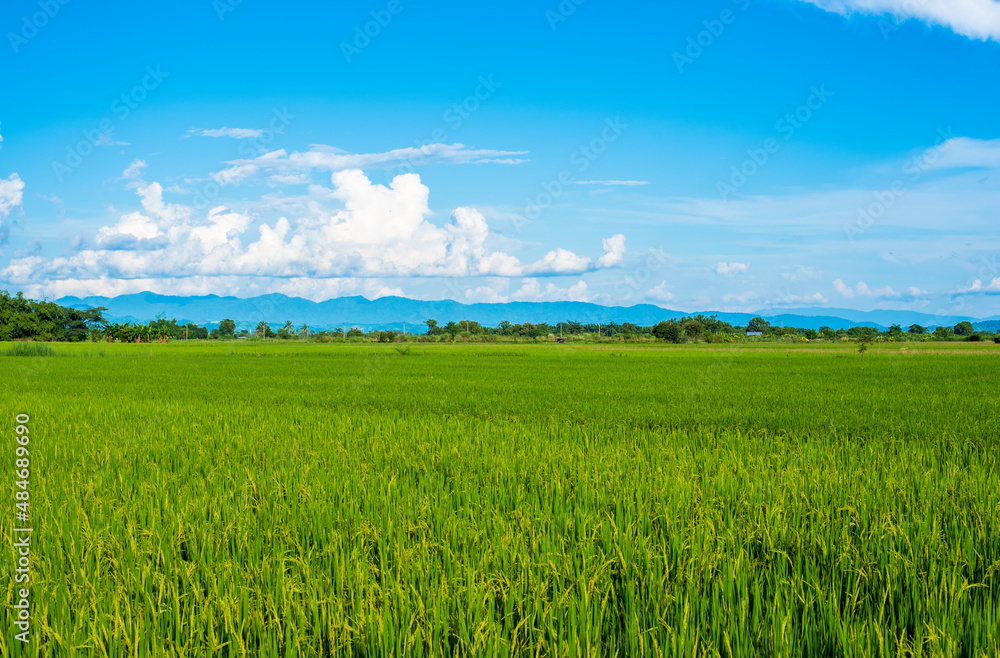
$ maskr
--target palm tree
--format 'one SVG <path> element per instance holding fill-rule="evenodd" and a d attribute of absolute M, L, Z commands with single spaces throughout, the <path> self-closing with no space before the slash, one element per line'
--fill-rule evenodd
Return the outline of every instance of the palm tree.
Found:
<path fill-rule="evenodd" d="M 108 323 L 103 329 L 102 334 L 109 343 L 114 341 L 120 337 L 121 329 L 121 325 L 117 323 Z"/>
<path fill-rule="evenodd" d="M 309 329 L 307 325 L 303 324 L 299 332 L 300 337 L 305 338 L 309 337 Z"/>

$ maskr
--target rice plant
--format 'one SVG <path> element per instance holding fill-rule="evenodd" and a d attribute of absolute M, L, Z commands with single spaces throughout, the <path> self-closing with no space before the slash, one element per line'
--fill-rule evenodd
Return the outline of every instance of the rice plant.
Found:
<path fill-rule="evenodd" d="M 1000 355 L 990 346 L 857 352 L 855 347 L 691 347 L 614 350 L 549 346 L 428 346 L 420 359 L 402 359 L 390 345 L 365 350 L 335 345 L 255 346 L 257 358 L 233 358 L 229 346 L 108 344 L 102 357 L 53 360 L 40 381 L 3 377 L 4 407 L 33 415 L 33 643 L 24 650 L 3 633 L 0 654 L 116 656 L 511 656 L 992 656 L 1000 652 L 1000 497 L 996 437 Z"/>
<path fill-rule="evenodd" d="M 21 357 L 41 357 L 54 356 L 58 353 L 52 347 L 44 343 L 30 342 L 15 342 L 1 352 L 4 356 Z"/>

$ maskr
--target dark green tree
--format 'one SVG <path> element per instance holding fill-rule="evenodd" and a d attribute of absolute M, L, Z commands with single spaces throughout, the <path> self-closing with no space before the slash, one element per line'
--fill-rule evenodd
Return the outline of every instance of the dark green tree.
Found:
<path fill-rule="evenodd" d="M 231 339 L 235 337 L 236 325 L 232 319 L 225 319 L 220 322 L 218 329 L 220 339 Z"/>
<path fill-rule="evenodd" d="M 771 328 L 770 322 L 760 317 L 754 317 L 749 321 L 747 328 L 748 332 L 759 332 L 763 334 L 767 334 Z"/>
<path fill-rule="evenodd" d="M 675 320 L 663 321 L 654 326 L 652 330 L 653 336 L 666 342 L 675 343 L 681 342 L 683 334 L 680 326 Z"/>

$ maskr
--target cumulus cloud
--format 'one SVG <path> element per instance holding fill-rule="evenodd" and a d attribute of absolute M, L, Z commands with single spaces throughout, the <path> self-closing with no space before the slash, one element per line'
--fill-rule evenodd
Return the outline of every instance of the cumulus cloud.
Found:
<path fill-rule="evenodd" d="M 526 272 L 534 274 L 573 274 L 587 272 L 591 266 L 591 260 L 566 249 L 558 248 L 548 253 L 541 259 L 527 268 Z"/>
<path fill-rule="evenodd" d="M 674 299 L 674 295 L 667 289 L 667 282 L 664 280 L 658 285 L 648 291 L 646 297 L 651 300 L 657 302 L 666 303 L 671 301 Z"/>
<path fill-rule="evenodd" d="M 586 302 L 591 300 L 586 282 L 581 280 L 566 289 L 549 282 L 545 287 L 535 278 L 528 278 L 523 281 L 521 288 L 512 294 L 506 301 L 569 301 Z"/>
<path fill-rule="evenodd" d="M 188 131 L 187 136 L 193 136 L 191 135 L 216 138 L 221 137 L 227 137 L 239 139 L 254 138 L 258 138 L 262 135 L 264 131 L 259 129 L 231 128 L 224 127 L 217 129 L 192 129 Z"/>
<path fill-rule="evenodd" d="M 858 297 L 883 298 L 897 298 L 903 296 L 895 291 L 888 285 L 883 288 L 875 289 L 870 288 L 864 281 L 860 281 L 853 287 L 847 285 L 839 278 L 833 282 L 834 289 L 844 298 L 851 299 Z"/>
<path fill-rule="evenodd" d="M 881 15 L 890 13 L 898 20 L 917 19 L 929 24 L 947 27 L 959 34 L 974 39 L 1000 41 L 1000 4 L 995 0 L 803 0 L 828 11 L 847 16 L 856 13 Z"/>
<path fill-rule="evenodd" d="M 604 253 L 598 260 L 598 267 L 607 268 L 618 266 L 623 263 L 626 250 L 625 245 L 626 237 L 622 234 L 617 234 L 609 238 L 602 240 L 602 244 Z"/>
<path fill-rule="evenodd" d="M 461 143 L 449 144 L 436 143 L 417 147 L 409 147 L 378 153 L 355 154 L 325 145 L 313 145 L 309 151 L 288 153 L 283 149 L 266 153 L 255 158 L 229 161 L 230 167 L 213 175 L 220 182 L 235 183 L 250 177 L 261 171 L 286 174 L 307 172 L 312 170 L 327 171 L 337 171 L 354 169 L 389 168 L 430 164 L 481 164 L 485 163 L 504 164 L 518 164 L 526 160 L 510 156 L 525 155 L 527 151 L 508 151 L 470 148 Z"/>
<path fill-rule="evenodd" d="M 737 262 L 730 263 L 720 262 L 713 268 L 715 272 L 721 276 L 734 276 L 738 274 L 745 273 L 748 269 L 748 264 Z"/>
<path fill-rule="evenodd" d="M 122 173 L 122 179 L 138 179 L 142 174 L 143 170 L 147 167 L 147 163 L 143 160 L 139 159 L 135 159 Z"/>
<path fill-rule="evenodd" d="M 959 290 L 958 294 L 993 293 L 1000 293 L 1000 277 L 992 279 L 989 283 L 985 283 L 980 279 L 976 279 L 968 286 Z"/>
<path fill-rule="evenodd" d="M 100 228 L 94 242 L 101 248 L 111 250 L 123 249 L 128 250 L 138 250 L 162 248 L 167 244 L 165 237 L 159 226 L 151 219 L 138 212 L 133 212 L 122 216 L 117 224 L 112 227 L 105 226 Z"/>
<path fill-rule="evenodd" d="M 417 174 L 399 174 L 387 185 L 374 184 L 360 170 L 344 170 L 331 175 L 332 189 L 316 186 L 309 203 L 301 206 L 303 213 L 262 220 L 253 208 L 240 213 L 222 205 L 198 216 L 191 207 L 164 201 L 162 186 L 156 182 L 134 186 L 141 209 L 121 214 L 116 222 L 102 227 L 74 253 L 48 260 L 35 256 L 13 259 L 0 277 L 24 285 L 47 281 L 47 294 L 67 287 L 57 282 L 71 280 L 99 282 L 101 289 L 110 289 L 107 280 L 124 279 L 218 278 L 221 282 L 229 277 L 299 279 L 425 277 L 508 277 L 577 274 L 594 269 L 591 259 L 562 248 L 554 249 L 532 265 L 523 265 L 517 257 L 491 247 L 491 231 L 482 214 L 474 208 L 458 207 L 442 227 L 430 222 L 429 191 Z M 590 296 L 584 284 L 564 289 L 547 285 L 537 294 L 562 299 L 583 299 Z M 624 237 L 614 236 L 605 241 L 605 264 L 616 260 L 607 256 L 624 253 Z M 521 294 L 531 293 L 531 283 Z"/>
<path fill-rule="evenodd" d="M 21 206 L 23 198 L 24 183 L 19 177 L 17 173 L 13 173 L 5 180 L 0 178 L 0 220 L 6 219 L 13 210 Z"/>

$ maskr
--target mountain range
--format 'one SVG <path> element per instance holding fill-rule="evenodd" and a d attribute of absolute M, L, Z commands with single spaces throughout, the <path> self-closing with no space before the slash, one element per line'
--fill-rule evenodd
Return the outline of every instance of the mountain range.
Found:
<path fill-rule="evenodd" d="M 297 327 L 306 324 L 315 329 L 331 329 L 346 326 L 367 329 L 400 329 L 404 325 L 422 332 L 424 320 L 434 319 L 443 325 L 450 321 L 471 320 L 486 326 L 497 326 L 502 320 L 517 324 L 528 322 L 553 324 L 568 321 L 587 323 L 630 322 L 644 327 L 666 320 L 695 315 L 647 304 L 628 306 L 606 306 L 583 302 L 522 302 L 465 304 L 450 300 L 427 301 L 391 296 L 371 300 L 358 296 L 336 298 L 320 302 L 275 293 L 249 298 L 207 296 L 171 296 L 145 292 L 114 297 L 62 297 L 56 303 L 76 308 L 106 307 L 105 315 L 110 321 L 146 323 L 159 315 L 214 328 L 222 319 L 233 319 L 239 328 L 254 328 L 262 319 L 272 325 L 281 325 L 290 320 Z M 734 325 L 746 325 L 751 318 L 760 316 L 777 325 L 816 329 L 826 326 L 836 329 L 865 325 L 885 329 L 891 325 L 953 326 L 966 319 L 984 330 L 1000 326 L 1000 316 L 976 318 L 961 316 L 938 316 L 913 311 L 891 310 L 862 311 L 830 308 L 801 308 L 797 309 L 763 310 L 753 313 L 702 312 Z"/>

